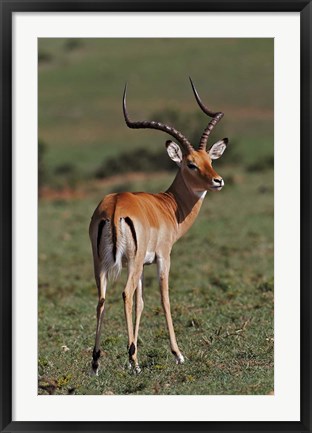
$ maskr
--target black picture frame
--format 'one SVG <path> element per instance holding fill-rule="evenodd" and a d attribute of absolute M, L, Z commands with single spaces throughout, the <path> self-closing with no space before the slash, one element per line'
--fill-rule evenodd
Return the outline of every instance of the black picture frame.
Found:
<path fill-rule="evenodd" d="M 311 413 L 311 298 L 310 292 L 311 282 L 311 177 L 310 173 L 311 161 L 311 52 L 312 48 L 311 39 L 312 8 L 311 0 L 272 0 L 268 1 L 252 0 L 235 0 L 193 1 L 189 0 L 149 1 L 132 0 L 66 1 L 22 0 L 18 1 L 0 0 L 1 24 L 1 96 L 0 100 L 1 112 L 0 122 L 1 140 L 0 154 L 1 168 L 1 262 L 0 266 L 1 286 L 0 297 L 1 319 L 1 385 L 0 389 L 1 425 L 1 432 L 62 432 L 77 431 L 99 432 L 161 431 L 165 432 L 174 430 L 187 431 L 232 431 L 265 432 L 276 431 L 287 432 L 293 431 L 312 432 Z M 203 11 L 234 12 L 300 12 L 301 52 L 301 129 L 300 133 L 301 141 L 301 248 L 301 324 L 301 417 L 300 422 L 142 422 L 12 422 L 12 318 L 12 235 L 12 17 L 15 12 L 98 12 L 96 11 L 132 12 L 197 12 Z"/>

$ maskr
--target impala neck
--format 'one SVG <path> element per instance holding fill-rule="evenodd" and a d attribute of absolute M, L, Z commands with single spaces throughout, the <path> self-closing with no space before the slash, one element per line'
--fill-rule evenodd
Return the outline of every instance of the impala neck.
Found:
<path fill-rule="evenodd" d="M 187 183 L 184 178 L 181 170 L 179 170 L 173 182 L 166 192 L 166 193 L 171 195 L 176 204 L 175 209 L 176 207 L 175 215 L 177 220 L 178 226 L 178 238 L 182 236 L 191 226 L 195 220 L 198 214 L 203 202 L 203 198 L 205 197 L 206 191 L 194 191 Z"/>

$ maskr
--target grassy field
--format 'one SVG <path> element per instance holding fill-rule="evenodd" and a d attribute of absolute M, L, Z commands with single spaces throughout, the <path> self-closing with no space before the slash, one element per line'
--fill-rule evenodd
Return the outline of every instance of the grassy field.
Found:
<path fill-rule="evenodd" d="M 274 332 L 273 325 L 274 268 L 273 221 L 273 42 L 269 40 L 74 40 L 39 40 L 39 137 L 47 148 L 42 157 L 44 175 L 43 190 L 39 203 L 39 290 L 38 317 L 39 345 L 38 362 L 39 394 L 267 394 L 273 391 Z M 227 114 L 216 131 L 215 139 L 229 136 L 231 144 L 221 160 L 214 164 L 226 182 L 221 193 L 208 193 L 198 218 L 192 228 L 173 248 L 170 278 L 172 311 L 178 343 L 186 359 L 185 364 L 176 366 L 170 350 L 164 316 L 161 307 L 155 266 L 145 267 L 145 307 L 141 322 L 139 345 L 139 358 L 143 373 L 135 375 L 127 370 L 127 340 L 121 293 L 125 279 L 125 270 L 119 280 L 108 288 L 106 313 L 102 337 L 102 357 L 99 377 L 90 377 L 90 364 L 95 332 L 97 295 L 93 276 L 91 250 L 88 235 L 90 216 L 103 195 L 113 191 L 140 190 L 156 192 L 167 188 L 175 175 L 158 169 L 156 173 L 126 174 L 98 180 L 94 174 L 101 164 L 111 158 L 119 159 L 125 163 L 125 154 L 143 146 L 164 150 L 165 134 L 153 131 L 130 131 L 125 127 L 121 110 L 121 97 L 125 80 L 129 83 L 128 105 L 133 118 L 148 118 L 167 109 L 175 113 L 184 133 L 190 133 L 194 112 L 198 111 L 188 81 L 188 75 L 192 76 L 204 100 Z M 206 117 L 200 115 L 198 137 L 207 123 Z"/>

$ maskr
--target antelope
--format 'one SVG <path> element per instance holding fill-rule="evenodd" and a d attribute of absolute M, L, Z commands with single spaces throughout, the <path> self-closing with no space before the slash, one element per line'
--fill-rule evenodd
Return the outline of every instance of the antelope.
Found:
<path fill-rule="evenodd" d="M 183 134 L 173 127 L 156 121 L 131 121 L 126 107 L 127 83 L 125 86 L 123 96 L 123 111 L 125 122 L 130 129 L 149 128 L 165 132 L 177 140 L 179 144 L 169 140 L 165 141 L 168 155 L 178 165 L 178 171 L 170 187 L 164 192 L 154 194 L 145 192 L 127 192 L 108 194 L 100 203 L 92 216 L 89 230 L 94 262 L 94 272 L 98 293 L 96 335 L 92 358 L 92 372 L 98 376 L 100 352 L 100 336 L 106 298 L 106 291 L 108 280 L 116 280 L 123 266 L 127 266 L 127 282 L 122 293 L 128 338 L 129 367 L 138 373 L 141 371 L 138 360 L 138 349 L 137 344 L 140 321 L 144 305 L 143 296 L 143 274 L 144 266 L 156 263 L 162 304 L 164 311 L 169 335 L 171 351 L 175 358 L 177 364 L 183 364 L 184 358 L 177 344 L 170 307 L 168 278 L 170 266 L 170 257 L 172 246 L 191 226 L 197 217 L 207 191 L 220 191 L 224 185 L 224 181 L 212 167 L 212 161 L 219 158 L 223 153 L 228 143 L 227 137 L 219 141 L 206 150 L 207 143 L 210 133 L 223 116 L 223 112 L 213 112 L 205 107 L 190 77 L 191 86 L 197 102 L 202 111 L 211 118 L 200 139 L 197 150 Z M 135 295 L 135 323 L 134 327 L 132 316 L 134 293 Z"/>

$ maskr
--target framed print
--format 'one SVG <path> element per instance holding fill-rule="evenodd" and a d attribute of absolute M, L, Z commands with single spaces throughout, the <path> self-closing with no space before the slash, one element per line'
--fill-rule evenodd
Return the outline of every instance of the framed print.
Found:
<path fill-rule="evenodd" d="M 311 431 L 310 284 L 310 163 L 311 1 L 238 1 L 198 2 L 21 2 L 1 1 L 2 56 L 1 145 L 1 431 L 129 431 L 133 430 L 282 431 Z"/>

